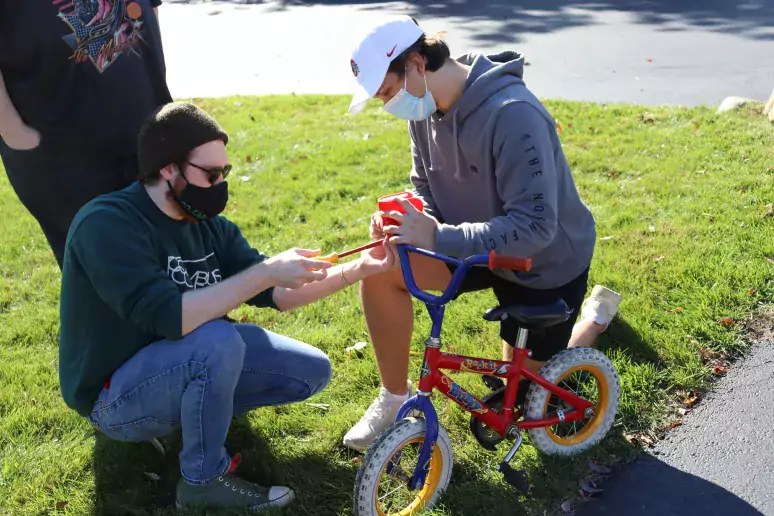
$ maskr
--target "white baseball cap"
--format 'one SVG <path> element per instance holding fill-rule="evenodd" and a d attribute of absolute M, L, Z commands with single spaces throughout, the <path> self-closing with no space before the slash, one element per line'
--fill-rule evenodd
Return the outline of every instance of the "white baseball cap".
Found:
<path fill-rule="evenodd" d="M 418 41 L 424 32 L 409 16 L 393 16 L 373 27 L 368 29 L 353 51 L 351 57 L 350 66 L 357 82 L 356 90 L 348 111 L 353 114 L 359 113 L 364 109 L 366 102 L 376 94 L 381 86 L 387 73 L 390 63 L 404 51 Z"/>

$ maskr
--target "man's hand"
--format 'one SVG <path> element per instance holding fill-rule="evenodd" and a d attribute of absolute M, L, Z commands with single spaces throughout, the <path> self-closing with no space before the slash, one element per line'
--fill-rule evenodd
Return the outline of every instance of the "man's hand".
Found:
<path fill-rule="evenodd" d="M 394 236 L 389 241 L 394 244 L 409 244 L 419 248 L 431 251 L 435 251 L 435 238 L 438 221 L 433 217 L 416 209 L 414 206 L 404 199 L 399 198 L 398 201 L 406 212 L 405 215 L 395 211 L 387 212 L 382 212 L 381 216 L 392 218 L 400 223 L 400 226 L 387 226 L 382 228 L 383 232 Z"/>
<path fill-rule="evenodd" d="M 18 129 L 3 135 L 3 139 L 8 147 L 13 150 L 25 151 L 35 149 L 40 143 L 40 135 L 38 131 L 31 127 L 26 125 L 21 125 Z"/>
<path fill-rule="evenodd" d="M 272 279 L 272 283 L 278 286 L 293 289 L 308 283 L 324 279 L 327 275 L 326 269 L 331 268 L 331 263 L 312 259 L 320 254 L 319 250 L 294 249 L 286 251 L 265 261 Z"/>
<path fill-rule="evenodd" d="M 360 259 L 356 263 L 356 267 L 364 277 L 366 277 L 385 272 L 395 268 L 398 262 L 397 251 L 392 241 L 385 239 L 384 245 L 367 250 L 361 253 Z"/>

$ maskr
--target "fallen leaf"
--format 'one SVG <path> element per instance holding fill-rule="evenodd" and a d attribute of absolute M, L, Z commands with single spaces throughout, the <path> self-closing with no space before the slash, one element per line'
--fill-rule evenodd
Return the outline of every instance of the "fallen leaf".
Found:
<path fill-rule="evenodd" d="M 725 317 L 716 322 L 718 323 L 717 324 L 728 326 L 735 324 L 733 318 L 729 317 Z"/>
<path fill-rule="evenodd" d="M 753 289 L 749 289 L 747 292 L 747 295 L 755 295 L 757 291 Z"/>
<path fill-rule="evenodd" d="M 614 179 L 618 177 L 619 175 L 619 173 L 617 172 L 610 172 L 608 175 L 609 178 Z"/>
<path fill-rule="evenodd" d="M 149 478 L 154 481 L 158 481 L 160 480 L 160 476 L 152 472 L 145 472 L 144 474 Z"/>
<path fill-rule="evenodd" d="M 621 202 L 617 201 L 614 201 L 612 205 L 615 206 L 619 204 Z"/>
<path fill-rule="evenodd" d="M 701 132 L 700 130 L 696 130 L 694 133 L 694 136 L 698 136 L 702 133 Z"/>
<path fill-rule="evenodd" d="M 717 363 L 717 364 L 713 366 L 713 373 L 717 375 L 724 374 L 728 371 L 729 367 L 727 363 Z"/>
<path fill-rule="evenodd" d="M 611 240 L 615 237 L 613 236 L 608 236 L 600 238 L 600 241 L 603 242 Z M 772 262 L 773 264 L 774 262 L 774 261 Z"/>
<path fill-rule="evenodd" d="M 669 425 L 669 428 L 672 429 L 676 428 L 678 426 L 682 425 L 682 420 L 676 420 Z"/>
<path fill-rule="evenodd" d="M 252 159 L 250 155 L 246 155 L 245 160 L 248 164 L 249 163 L 253 160 Z"/>
<path fill-rule="evenodd" d="M 589 494 L 595 494 L 603 492 L 603 489 L 599 488 L 591 479 L 586 478 L 581 480 L 580 483 L 581 490 Z"/>
<path fill-rule="evenodd" d="M 743 154 L 742 157 L 742 159 L 747 159 L 749 158 L 749 154 Z"/>
<path fill-rule="evenodd" d="M 301 154 L 299 157 L 299 159 L 308 159 L 308 155 L 306 154 Z"/>
<path fill-rule="evenodd" d="M 358 342 L 352 346 L 346 348 L 345 351 L 350 352 L 355 351 L 359 352 L 367 347 L 367 343 L 365 342 Z"/>
<path fill-rule="evenodd" d="M 588 130 L 594 132 L 595 130 L 594 126 L 588 126 Z"/>
<path fill-rule="evenodd" d="M 690 391 L 687 396 L 683 399 L 683 402 L 687 407 L 691 407 L 696 404 L 699 400 L 699 394 L 694 391 Z"/>
<path fill-rule="evenodd" d="M 635 445 L 640 444 L 647 446 L 652 447 L 654 443 L 652 439 L 648 436 L 641 434 L 634 433 L 630 434 L 627 434 L 623 437 L 630 443 Z"/>
<path fill-rule="evenodd" d="M 643 122 L 650 123 L 654 122 L 656 119 L 656 115 L 655 115 L 651 113 L 645 113 L 642 117 Z"/>
<path fill-rule="evenodd" d="M 569 123 L 567 124 L 568 128 L 572 128 L 573 126 L 573 124 L 571 123 Z"/>
<path fill-rule="evenodd" d="M 767 217 L 769 217 L 774 216 L 774 204 L 770 203 L 765 206 L 766 212 L 764 216 Z"/>
<path fill-rule="evenodd" d="M 653 257 L 654 261 L 658 262 L 664 259 L 666 257 L 663 255 L 658 255 L 658 256 Z"/>
<path fill-rule="evenodd" d="M 330 407 L 330 405 L 328 404 L 308 403 L 305 403 L 305 405 L 315 408 L 321 409 L 327 411 Z"/>
<path fill-rule="evenodd" d="M 272 328 L 277 326 L 277 323 L 273 321 L 271 321 L 266 323 L 266 327 Z"/>
<path fill-rule="evenodd" d="M 62 509 L 68 505 L 69 503 L 69 501 L 65 501 L 60 501 L 56 502 L 55 507 L 58 510 Z"/>
<path fill-rule="evenodd" d="M 363 458 L 363 456 L 357 456 L 355 457 L 350 460 L 351 464 L 358 464 L 362 462 Z"/>
<path fill-rule="evenodd" d="M 240 319 L 240 323 L 245 323 L 247 320 L 247 316 L 241 316 Z"/>
<path fill-rule="evenodd" d="M 667 310 L 667 313 L 680 313 L 683 311 L 683 307 L 681 306 L 679 306 L 672 310 Z"/>
<path fill-rule="evenodd" d="M 708 218 L 708 222 L 713 223 L 714 223 L 715 219 L 715 218 L 711 216 Z"/>
<path fill-rule="evenodd" d="M 563 127 L 561 123 L 557 122 L 556 125 L 556 130 L 561 133 L 563 131 Z"/>
<path fill-rule="evenodd" d="M 605 466 L 599 465 L 597 461 L 592 461 L 589 465 L 589 469 L 590 469 L 596 473 L 607 475 L 611 473 L 612 472 L 611 468 L 609 468 Z"/>
<path fill-rule="evenodd" d="M 689 408 L 680 408 L 679 410 L 678 408 L 678 413 L 682 416 L 684 416 L 688 414 L 693 410 Z"/>

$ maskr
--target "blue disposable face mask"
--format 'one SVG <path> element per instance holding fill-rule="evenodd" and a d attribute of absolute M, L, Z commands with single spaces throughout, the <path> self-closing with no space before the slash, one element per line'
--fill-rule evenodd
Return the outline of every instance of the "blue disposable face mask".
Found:
<path fill-rule="evenodd" d="M 437 107 L 434 98 L 428 88 L 426 74 L 424 78 L 426 90 L 425 94 L 422 98 L 415 97 L 406 91 L 406 84 L 408 72 L 405 73 L 404 80 L 404 87 L 391 99 L 383 106 L 386 111 L 396 117 L 407 120 L 416 121 L 426 120 L 436 111 Z"/>

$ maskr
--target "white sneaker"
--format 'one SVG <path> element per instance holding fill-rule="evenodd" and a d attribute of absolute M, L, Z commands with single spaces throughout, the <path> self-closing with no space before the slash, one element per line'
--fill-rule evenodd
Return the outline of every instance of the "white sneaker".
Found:
<path fill-rule="evenodd" d="M 372 403 L 358 423 L 351 428 L 343 438 L 343 444 L 347 447 L 364 453 L 382 432 L 393 424 L 398 411 L 401 406 L 412 394 L 412 386 L 409 380 L 408 385 L 408 393 L 403 395 L 395 395 L 389 392 L 386 388 L 382 387 L 376 400 Z"/>
<path fill-rule="evenodd" d="M 607 328 L 617 313 L 622 297 L 621 295 L 603 286 L 598 285 L 593 288 L 591 295 L 582 303 L 579 321 L 592 321 Z"/>

